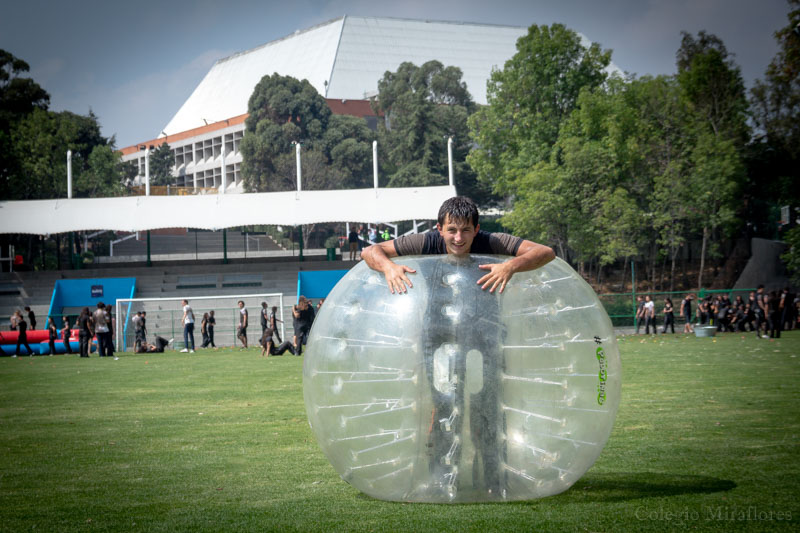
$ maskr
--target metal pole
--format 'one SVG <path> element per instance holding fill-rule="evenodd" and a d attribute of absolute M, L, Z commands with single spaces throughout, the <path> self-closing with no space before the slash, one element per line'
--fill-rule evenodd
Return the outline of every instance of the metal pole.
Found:
<path fill-rule="evenodd" d="M 227 251 L 227 231 L 224 227 L 223 232 L 223 264 L 228 264 Z"/>
<path fill-rule="evenodd" d="M 148 196 L 150 195 L 150 181 L 149 160 L 149 155 L 150 151 L 148 146 L 145 150 L 145 195 Z M 149 261 L 149 253 L 148 255 L 148 263 Z M 148 233 L 148 240 L 149 238 L 149 231 Z"/>
<path fill-rule="evenodd" d="M 151 255 L 151 245 L 150 234 L 150 230 L 147 230 L 146 242 L 147 244 L 147 259 L 146 264 L 148 267 L 152 266 Z"/>
<path fill-rule="evenodd" d="M 225 157 L 225 146 L 224 135 L 222 141 L 221 160 L 221 173 L 222 171 L 221 180 L 221 193 L 224 194 L 227 186 L 226 172 Z"/>
<path fill-rule="evenodd" d="M 72 169 L 71 161 L 72 157 L 72 153 L 70 149 L 67 152 L 67 193 L 68 199 L 71 199 L 73 194 Z"/>
<path fill-rule="evenodd" d="M 373 177 L 374 187 L 377 197 L 377 190 L 379 185 L 378 168 L 378 148 L 377 150 L 378 145 L 377 141 L 373 141 L 372 150 L 373 148 Z"/>
<path fill-rule="evenodd" d="M 295 144 L 296 157 L 297 181 L 297 192 L 300 192 L 302 190 L 301 185 L 302 176 L 301 163 L 301 145 L 299 142 Z"/>
<path fill-rule="evenodd" d="M 453 186 L 454 184 L 453 156 L 452 149 L 453 144 L 453 140 L 452 136 L 450 136 L 447 143 L 448 157 L 449 186 Z"/>

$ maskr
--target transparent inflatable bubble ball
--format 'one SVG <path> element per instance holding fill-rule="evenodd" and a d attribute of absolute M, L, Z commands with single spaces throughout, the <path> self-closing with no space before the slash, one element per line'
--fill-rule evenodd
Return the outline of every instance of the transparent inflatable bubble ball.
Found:
<path fill-rule="evenodd" d="M 304 361 L 304 398 L 310 425 L 324 453 L 342 478 L 371 497 L 393 501 L 444 503 L 528 500 L 556 494 L 568 489 L 593 465 L 610 435 L 620 399 L 621 371 L 619 352 L 610 320 L 591 287 L 560 258 L 537 270 L 515 274 L 502 294 L 481 290 L 476 281 L 486 273 L 477 265 L 504 262 L 508 256 L 402 256 L 394 261 L 414 269 L 413 286 L 406 294 L 390 294 L 383 275 L 359 263 L 334 287 L 312 326 Z"/>

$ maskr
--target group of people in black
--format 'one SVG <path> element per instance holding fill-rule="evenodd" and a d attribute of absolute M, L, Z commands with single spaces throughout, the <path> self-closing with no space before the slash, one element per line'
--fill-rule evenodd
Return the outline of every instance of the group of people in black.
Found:
<path fill-rule="evenodd" d="M 89 357 L 91 342 L 93 337 L 97 337 L 97 350 L 100 357 L 114 357 L 114 323 L 112 319 L 112 310 L 110 305 L 106 305 L 102 302 L 98 302 L 96 309 L 91 312 L 88 307 L 84 307 L 77 319 L 76 326 L 78 330 L 79 352 L 81 357 Z"/>
<path fill-rule="evenodd" d="M 325 300 L 320 299 L 315 310 L 311 300 L 302 295 L 298 299 L 298 303 L 292 307 L 292 311 L 294 331 L 293 339 L 291 343 L 287 340 L 283 341 L 278 332 L 277 323 L 282 321 L 276 318 L 277 306 L 268 311 L 266 303 L 262 303 L 261 319 L 262 335 L 260 342 L 262 349 L 261 356 L 282 355 L 287 351 L 296 356 L 302 355 L 302 349 L 307 343 L 308 335 L 316 315 Z"/>
<path fill-rule="evenodd" d="M 715 325 L 719 332 L 755 332 L 758 337 L 779 339 L 782 331 L 800 327 L 798 321 L 800 302 L 795 294 L 787 287 L 782 290 L 765 291 L 764 286 L 760 284 L 757 291 L 750 293 L 746 301 L 739 295 L 732 302 L 727 295 L 717 296 L 708 296 L 698 303 L 697 320 L 700 325 Z"/>
<path fill-rule="evenodd" d="M 746 301 L 738 295 L 732 301 L 727 294 L 709 295 L 699 300 L 694 315 L 692 311 L 694 296 L 688 293 L 681 303 L 679 312 L 684 321 L 684 333 L 693 333 L 692 318 L 697 325 L 713 325 L 720 332 L 755 332 L 759 338 L 780 338 L 781 331 L 800 328 L 800 298 L 787 287 L 782 290 L 765 291 L 764 286 L 760 284 L 757 291 L 751 291 Z M 650 326 L 657 334 L 655 306 L 649 296 L 637 297 L 636 334 L 640 332 L 641 325 L 645 324 L 645 333 L 649 334 Z M 674 333 L 675 313 L 671 299 L 665 298 L 662 312 L 664 317 L 662 333 L 666 333 L 668 328 Z"/>

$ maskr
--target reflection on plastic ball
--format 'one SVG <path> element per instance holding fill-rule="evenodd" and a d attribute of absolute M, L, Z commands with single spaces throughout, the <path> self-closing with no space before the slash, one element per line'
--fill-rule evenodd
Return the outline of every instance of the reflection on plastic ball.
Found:
<path fill-rule="evenodd" d="M 535 271 L 515 274 L 502 295 L 481 290 L 476 282 L 484 273 L 477 265 L 502 262 L 508 257 L 442 255 L 396 258 L 395 262 L 413 267 L 413 287 L 404 295 L 391 294 L 383 278 L 361 262 L 337 284 L 314 322 L 304 360 L 304 393 L 309 422 L 323 451 L 341 477 L 369 496 L 387 500 L 426 502 L 458 502 L 526 500 L 561 493 L 577 481 L 596 460 L 610 434 L 620 398 L 620 358 L 611 323 L 592 289 L 565 263 L 558 259 Z"/>

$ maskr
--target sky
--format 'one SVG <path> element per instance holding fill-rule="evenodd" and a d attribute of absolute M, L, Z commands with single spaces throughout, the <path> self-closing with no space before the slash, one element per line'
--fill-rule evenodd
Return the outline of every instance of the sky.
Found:
<path fill-rule="evenodd" d="M 216 61 L 343 15 L 396 17 L 524 26 L 561 23 L 613 51 L 612 60 L 624 71 L 643 76 L 675 73 L 675 54 L 680 44 L 682 30 L 695 34 L 702 29 L 721 38 L 739 66 L 748 88 L 764 71 L 778 50 L 773 33 L 787 24 L 789 8 L 786 0 L 411 0 L 293 0 L 277 2 L 272 0 L 142 0 L 124 3 L 111 0 L 75 0 L 71 2 L 34 0 L 0 0 L 0 47 L 31 65 L 29 75 L 50 94 L 50 110 L 87 114 L 90 109 L 98 116 L 104 136 L 115 136 L 117 148 L 156 138 Z"/>

